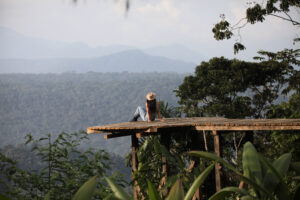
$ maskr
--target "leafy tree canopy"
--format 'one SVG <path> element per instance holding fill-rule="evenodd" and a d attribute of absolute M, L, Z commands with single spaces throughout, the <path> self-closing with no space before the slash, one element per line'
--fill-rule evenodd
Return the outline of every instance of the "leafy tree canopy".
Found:
<path fill-rule="evenodd" d="M 300 8 L 300 0 L 268 0 L 266 1 L 261 1 L 259 2 L 255 1 L 246 3 L 248 7 L 245 12 L 245 17 L 233 25 L 227 21 L 224 14 L 221 15 L 221 21 L 215 25 L 212 31 L 214 34 L 214 38 L 217 40 L 231 39 L 233 35 L 234 36 L 238 36 L 241 38 L 240 34 L 240 30 L 248 24 L 254 24 L 260 22 L 264 22 L 267 16 L 270 16 L 282 19 L 282 20 L 290 22 L 293 26 L 300 26 L 299 15 L 295 16 L 291 15 L 291 10 Z M 244 50 L 246 47 L 237 40 L 234 45 L 234 53 L 238 53 L 239 50 Z M 299 41 L 300 39 L 299 37 L 294 38 L 294 42 Z"/>
<path fill-rule="evenodd" d="M 286 82 L 287 77 L 291 75 L 293 68 L 284 62 L 278 62 L 274 60 L 263 61 L 259 63 L 255 62 L 247 62 L 234 59 L 232 60 L 221 58 L 212 58 L 209 62 L 202 62 L 200 66 L 196 66 L 195 75 L 187 76 L 183 82 L 176 91 L 177 95 L 180 99 L 179 103 L 183 106 L 183 111 L 189 116 L 222 116 L 230 118 L 259 117 L 264 117 L 265 112 L 274 102 L 278 98 L 280 90 Z"/>

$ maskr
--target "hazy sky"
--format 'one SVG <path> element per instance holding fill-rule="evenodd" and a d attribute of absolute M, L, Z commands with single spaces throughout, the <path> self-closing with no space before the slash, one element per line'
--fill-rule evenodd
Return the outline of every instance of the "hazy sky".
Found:
<path fill-rule="evenodd" d="M 299 36 L 300 30 L 288 23 L 278 19 L 268 18 L 264 24 L 247 25 L 241 32 L 242 36 L 242 41 L 246 46 L 247 50 L 236 56 L 234 56 L 232 45 L 235 40 L 227 41 L 215 41 L 211 30 L 214 24 L 220 20 L 220 14 L 225 14 L 229 21 L 236 22 L 244 16 L 247 1 L 241 0 L 141 0 L 131 0 L 131 7 L 127 16 L 124 7 L 124 1 L 120 0 L 79 0 L 76 5 L 70 0 L 0 0 L 0 26 L 9 28 L 26 35 L 36 37 L 53 40 L 68 42 L 81 42 L 93 46 L 105 46 L 117 44 L 129 45 L 141 48 L 146 48 L 156 46 L 174 44 L 181 44 L 202 54 L 208 57 L 219 56 L 234 57 L 245 59 L 253 58 L 260 49 L 276 51 L 286 48 L 300 48 L 300 44 L 293 45 L 292 38 Z"/>

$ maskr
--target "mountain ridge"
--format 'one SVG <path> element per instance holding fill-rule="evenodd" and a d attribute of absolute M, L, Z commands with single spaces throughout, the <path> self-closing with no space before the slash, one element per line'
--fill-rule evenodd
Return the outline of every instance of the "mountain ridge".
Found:
<path fill-rule="evenodd" d="M 135 49 L 120 52 L 105 56 L 89 58 L 58 58 L 34 59 L 0 59 L 0 73 L 53 73 L 74 72 L 83 73 L 91 71 L 98 72 L 120 72 L 124 71 L 133 72 L 180 72 L 178 73 L 192 72 L 196 66 L 194 63 L 174 60 L 160 56 L 152 56 L 147 54 L 140 50 Z"/>
<path fill-rule="evenodd" d="M 162 46 L 155 46 L 147 48 L 140 48 L 127 45 L 115 44 L 115 45 L 91 47 L 88 45 L 81 42 L 68 43 L 28 36 L 13 30 L 4 27 L 0 27 L 0 59 L 45 59 L 50 58 L 54 59 L 63 58 L 91 58 L 110 55 L 124 51 L 133 50 L 139 50 L 151 56 L 159 56 L 168 58 L 173 60 L 180 61 L 198 63 L 204 59 L 204 56 L 180 44 L 173 44 Z"/>

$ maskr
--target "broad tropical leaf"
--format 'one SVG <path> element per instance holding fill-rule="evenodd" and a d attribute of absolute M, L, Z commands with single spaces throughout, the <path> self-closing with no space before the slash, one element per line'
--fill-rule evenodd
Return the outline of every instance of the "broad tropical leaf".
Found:
<path fill-rule="evenodd" d="M 276 193 L 278 197 L 287 198 L 288 198 L 288 192 L 287 185 L 283 182 L 283 177 L 286 173 L 290 164 L 291 158 L 291 153 L 286 153 L 288 154 L 284 154 L 272 163 L 274 164 L 269 163 L 266 159 L 263 158 L 263 156 L 260 156 L 260 160 L 266 165 L 267 169 L 268 169 L 264 178 L 264 187 L 271 193 L 275 192 Z M 279 188 L 278 186 L 279 182 L 280 184 Z M 278 188 L 280 189 L 275 189 Z"/>
<path fill-rule="evenodd" d="M 273 193 L 278 183 L 283 179 L 281 175 L 274 167 L 270 162 L 265 159 L 262 155 L 258 154 L 260 160 L 264 166 L 267 170 L 264 176 L 264 181 L 263 183 L 265 188 L 271 193 Z"/>
<path fill-rule="evenodd" d="M 263 185 L 262 170 L 260 162 L 258 158 L 258 154 L 256 150 L 253 145 L 249 142 L 246 142 L 243 148 L 243 155 L 242 159 L 243 163 L 243 171 L 245 176 L 250 179 L 254 180 L 257 184 L 261 186 Z"/>
<path fill-rule="evenodd" d="M 107 181 L 111 188 L 114 193 L 114 197 L 115 196 L 120 199 L 123 200 L 130 200 L 132 199 L 121 187 L 116 184 L 110 179 L 107 177 L 105 177 L 106 181 Z"/>
<path fill-rule="evenodd" d="M 280 176 L 284 176 L 287 172 L 290 165 L 291 160 L 292 156 L 292 154 L 291 153 L 287 153 L 282 155 L 279 158 L 273 162 L 273 165 L 276 170 L 282 175 Z"/>
<path fill-rule="evenodd" d="M 148 184 L 148 191 L 149 199 L 152 200 L 161 200 L 161 197 L 160 197 L 158 192 L 157 191 L 154 187 L 152 183 L 148 180 L 147 182 Z"/>
<path fill-rule="evenodd" d="M 229 196 L 230 195 L 234 193 L 240 194 L 241 196 L 245 196 L 250 195 L 247 190 L 238 188 L 239 187 L 227 187 L 220 190 L 220 191 L 215 193 L 214 195 L 209 198 L 209 200 L 222 200 Z"/>
<path fill-rule="evenodd" d="M 193 196 L 195 192 L 205 180 L 208 175 L 209 175 L 211 171 L 214 167 L 214 164 L 212 164 L 204 170 L 197 178 L 193 183 L 192 185 L 189 189 L 186 195 L 185 196 L 184 200 L 188 200 L 192 199 Z"/>
<path fill-rule="evenodd" d="M 260 185 L 255 182 L 255 181 L 248 178 L 244 176 L 233 166 L 225 160 L 212 153 L 200 151 L 191 151 L 187 153 L 188 155 L 193 156 L 201 157 L 205 158 L 218 162 L 234 172 L 238 177 L 246 183 L 250 185 L 257 190 L 261 191 L 268 195 L 270 195 L 270 193 L 264 188 Z"/>
<path fill-rule="evenodd" d="M 167 200 L 180 200 L 184 199 L 184 192 L 181 181 L 179 178 L 172 187 L 169 193 Z"/>
<path fill-rule="evenodd" d="M 98 183 L 98 176 L 95 176 L 91 178 L 81 186 L 74 196 L 73 199 L 74 200 L 87 200 L 91 199 L 95 191 L 96 187 Z"/>

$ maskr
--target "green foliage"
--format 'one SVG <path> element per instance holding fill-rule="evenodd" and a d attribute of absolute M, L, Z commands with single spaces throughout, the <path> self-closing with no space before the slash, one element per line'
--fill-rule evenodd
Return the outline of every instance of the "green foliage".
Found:
<path fill-rule="evenodd" d="M 262 50 L 258 51 L 258 54 L 261 55 L 253 58 L 256 60 L 260 60 L 271 61 L 269 60 L 276 61 L 286 63 L 292 65 L 290 64 L 296 65 L 300 65 L 300 59 L 299 61 L 300 55 L 300 49 L 284 49 L 284 50 L 276 52 L 276 53 Z"/>
<path fill-rule="evenodd" d="M 246 11 L 247 21 L 251 23 L 252 24 L 256 23 L 257 22 L 262 22 L 266 19 L 264 17 L 267 13 L 265 9 L 261 9 L 263 8 L 258 4 L 257 4 L 252 7 L 247 9 Z M 270 11 L 272 10 L 270 9 L 269 9 Z"/>
<path fill-rule="evenodd" d="M 163 118 L 172 118 L 181 117 L 181 113 L 179 109 L 178 108 L 171 105 L 170 106 L 168 102 L 160 101 L 159 100 L 160 107 L 160 111 Z"/>
<path fill-rule="evenodd" d="M 244 145 L 243 158 L 243 173 L 239 172 L 236 168 L 223 159 L 217 156 L 213 153 L 198 151 L 194 151 L 188 152 L 189 155 L 202 157 L 218 162 L 223 165 L 228 169 L 233 171 L 241 180 L 249 185 L 245 189 L 234 187 L 228 187 L 224 188 L 210 197 L 210 200 L 226 199 L 228 197 L 232 197 L 232 195 L 236 195 L 242 199 L 296 199 L 299 191 L 299 185 L 292 195 L 288 194 L 288 189 L 285 178 L 288 172 L 291 161 L 291 154 L 289 153 L 284 154 L 277 159 L 272 163 L 257 152 L 253 145 L 249 141 Z M 201 173 L 191 186 L 185 196 L 181 178 L 177 179 L 170 190 L 167 199 L 183 199 L 188 200 L 192 198 L 197 188 L 202 184 L 214 167 L 214 163 L 213 163 Z M 120 199 L 127 200 L 132 199 L 121 187 L 109 178 L 105 178 L 113 191 L 113 196 L 108 196 L 107 199 Z M 154 185 L 147 179 L 148 191 L 148 196 L 143 195 L 147 200 L 147 196 L 151 200 L 158 200 L 162 199 L 158 192 L 155 189 Z M 293 165 L 298 166 L 295 162 Z"/>
<path fill-rule="evenodd" d="M 98 176 L 94 176 L 82 185 L 76 193 L 72 199 L 73 200 L 87 200 L 91 199 L 94 193 L 97 186 L 99 177 Z"/>
<path fill-rule="evenodd" d="M 175 181 L 176 182 L 172 184 L 172 187 L 166 199 L 171 200 L 176 200 L 176 199 L 180 200 L 184 199 L 185 200 L 191 200 L 196 190 L 205 180 L 214 167 L 214 164 L 212 164 L 207 168 L 206 168 L 192 184 L 192 186 L 189 190 L 185 196 L 184 192 L 184 188 L 182 184 L 182 182 L 180 178 Z M 132 199 L 119 185 L 114 183 L 111 179 L 107 178 L 106 179 L 106 180 L 114 193 L 114 196 L 122 200 L 127 200 Z M 154 189 L 154 185 L 150 182 L 152 181 L 147 180 L 148 188 L 147 187 L 148 192 L 148 196 L 143 196 L 147 198 L 147 197 L 151 200 L 160 200 L 162 199 L 160 195 L 159 196 L 159 192 Z"/>
<path fill-rule="evenodd" d="M 119 185 L 115 183 L 109 178 L 105 177 L 105 178 L 107 182 L 110 186 L 114 194 L 114 196 L 118 198 L 119 199 L 125 200 L 129 200 L 132 199 Z"/>
<path fill-rule="evenodd" d="M 212 164 L 202 172 L 193 183 L 189 189 L 184 199 L 184 200 L 188 200 L 192 199 L 193 196 L 195 192 L 203 183 L 214 167 L 214 164 Z"/>
<path fill-rule="evenodd" d="M 201 65 L 196 67 L 195 74 L 185 78 L 183 83 L 179 87 L 179 89 L 175 91 L 180 99 L 179 103 L 183 106 L 183 112 L 190 116 L 223 116 L 229 118 L 238 118 L 251 117 L 260 118 L 265 116 L 265 113 L 278 97 L 279 92 L 286 80 L 286 76 L 291 75 L 291 68 L 285 63 L 273 61 L 266 61 L 258 63 L 235 60 L 229 60 L 222 57 L 212 59 L 208 62 L 202 62 Z"/>
<path fill-rule="evenodd" d="M 244 45 L 238 42 L 236 42 L 233 47 L 234 49 L 234 54 L 236 54 L 241 50 L 245 50 L 246 48 Z"/>
<path fill-rule="evenodd" d="M 152 183 L 148 180 L 147 182 L 148 184 L 148 195 L 150 200 L 160 200 L 162 199 L 159 194 L 158 192 L 154 187 Z"/>
<path fill-rule="evenodd" d="M 273 157 L 277 155 L 283 154 L 285 152 L 292 152 L 295 158 L 300 158 L 300 136 L 297 131 L 291 131 L 287 132 L 281 131 L 273 131 L 270 136 L 270 140 L 272 143 L 272 148 L 266 151 L 267 154 Z M 280 104 L 272 106 L 268 112 L 267 114 L 268 118 L 300 118 L 300 93 L 295 93 L 293 94 L 292 94 L 287 102 L 281 102 Z"/>
<path fill-rule="evenodd" d="M 150 136 L 143 140 L 142 139 L 140 147 L 137 153 L 138 161 L 138 170 L 134 172 L 133 177 L 133 181 L 135 180 L 138 182 L 142 192 L 145 193 L 146 189 L 148 186 L 147 180 L 151 181 L 155 188 L 158 188 L 160 184 L 160 180 L 162 179 L 164 175 L 162 171 L 162 157 L 165 156 L 168 164 L 168 176 L 180 174 L 186 174 L 186 170 L 184 162 L 185 157 L 176 155 L 179 153 L 175 149 L 171 148 L 170 153 L 165 146 L 161 145 L 158 136 Z M 131 161 L 131 154 L 128 155 L 128 163 L 132 162 Z"/>
<path fill-rule="evenodd" d="M 244 189 L 242 189 L 235 187 L 227 187 L 220 190 L 220 191 L 216 193 L 208 199 L 211 200 L 222 200 L 227 198 L 225 197 L 228 197 L 233 194 L 238 194 L 244 197 L 250 197 L 251 200 L 253 198 L 250 196 L 248 191 Z"/>
<path fill-rule="evenodd" d="M 84 196 L 88 195 L 91 199 L 93 188 L 97 188 L 98 192 L 93 196 L 97 198 L 103 198 L 109 194 L 110 190 L 106 188 L 103 182 L 103 178 L 97 178 L 100 177 L 104 177 L 106 170 L 110 170 L 108 153 L 102 150 L 97 150 L 90 149 L 82 151 L 78 148 L 81 142 L 88 139 L 86 132 L 81 132 L 68 134 L 63 132 L 56 139 L 52 139 L 51 134 L 39 139 L 35 139 L 30 135 L 26 136 L 27 140 L 26 143 L 32 146 L 32 151 L 40 158 L 44 166 L 42 170 L 35 172 L 26 171 L 16 166 L 16 163 L 0 154 L 0 174 L 3 178 L 4 190 L 4 194 L 15 199 L 28 199 L 32 198 L 39 199 L 71 199 L 77 191 L 78 191 L 74 198 L 75 199 L 83 199 L 82 195 Z M 117 182 L 122 183 L 122 179 L 117 175 L 111 177 Z M 94 177 L 88 181 L 87 180 L 94 175 Z M 79 189 L 82 184 L 83 186 Z"/>
<path fill-rule="evenodd" d="M 244 145 L 243 152 L 243 174 L 235 169 L 235 168 L 226 161 L 218 157 L 214 154 L 206 152 L 190 152 L 189 154 L 206 158 L 218 162 L 234 172 L 239 178 L 249 185 L 249 188 L 245 189 L 242 189 L 234 187 L 228 187 L 224 188 L 220 191 L 213 195 L 210 199 L 223 199 L 233 193 L 236 193 L 243 198 L 258 199 L 290 199 L 288 192 L 288 188 L 284 178 L 287 174 L 291 161 L 291 153 L 284 154 L 277 159 L 271 163 L 265 158 L 257 152 L 253 145 L 249 141 Z"/>
<path fill-rule="evenodd" d="M 170 191 L 169 195 L 168 196 L 167 200 L 180 200 L 184 199 L 184 192 L 182 184 L 180 179 L 178 179 L 174 184 Z"/>
<path fill-rule="evenodd" d="M 244 45 L 240 43 L 241 37 L 240 31 L 249 23 L 251 24 L 260 23 L 264 22 L 267 16 L 275 17 L 288 22 L 295 26 L 300 26 L 300 21 L 290 13 L 291 9 L 299 9 L 300 5 L 298 0 L 270 0 L 266 1 L 260 1 L 247 2 L 248 7 L 245 11 L 245 17 L 241 19 L 236 23 L 232 23 L 235 25 L 231 25 L 225 18 L 224 14 L 221 15 L 221 20 L 219 23 L 215 24 L 212 30 L 215 39 L 218 40 L 230 39 L 234 36 L 239 36 L 239 41 L 234 43 L 234 52 L 235 54 L 242 50 L 246 49 Z M 299 36 L 298 38 L 294 38 L 294 42 L 299 41 Z"/>
<path fill-rule="evenodd" d="M 232 35 L 232 33 L 229 29 L 230 25 L 227 21 L 224 20 L 217 24 L 215 26 L 212 30 L 212 31 L 214 34 L 215 39 L 217 40 L 230 39 Z"/>

